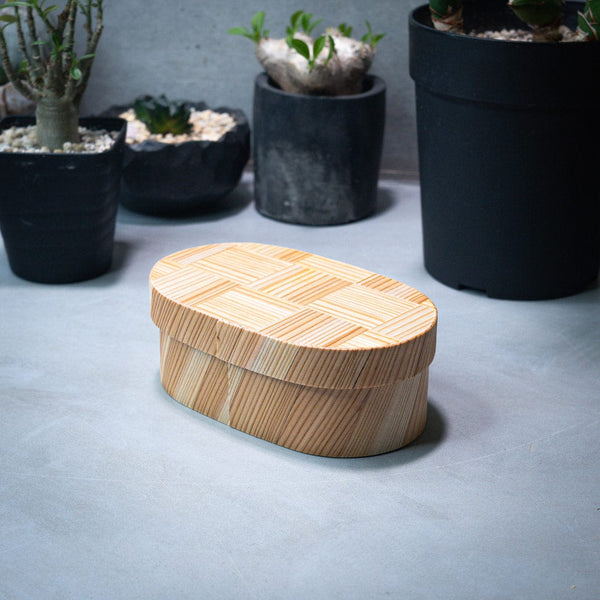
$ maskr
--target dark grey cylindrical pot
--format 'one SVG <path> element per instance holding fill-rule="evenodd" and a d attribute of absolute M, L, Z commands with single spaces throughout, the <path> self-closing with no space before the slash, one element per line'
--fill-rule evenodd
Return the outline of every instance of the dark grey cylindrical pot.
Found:
<path fill-rule="evenodd" d="M 83 118 L 79 123 L 91 129 L 105 129 L 119 133 L 111 149 L 102 153 L 87 154 L 21 153 L 0 153 L 0 226 L 10 266 L 15 275 L 27 280 L 43 283 L 70 283 L 94 278 L 108 271 L 112 262 L 118 196 L 125 142 L 126 123 L 123 119 L 105 118 Z M 36 121 L 33 117 L 7 117 L 0 122 L 0 128 L 31 125 Z"/>
<path fill-rule="evenodd" d="M 282 91 L 263 72 L 255 79 L 254 102 L 254 145 L 255 205 L 260 214 L 282 221 L 307 225 L 331 225 L 347 223 L 366 217 L 376 211 L 377 187 L 384 131 L 386 87 L 383 79 L 369 74 L 365 79 L 365 90 L 362 94 L 334 97 L 293 94 Z"/>
<path fill-rule="evenodd" d="M 586 142 L 600 139 L 600 120 L 596 119 L 597 81 L 591 74 L 600 72 L 600 44 L 589 42 L 567 43 L 533 43 L 497 41 L 440 32 L 431 26 L 427 4 L 414 10 L 410 16 L 410 73 L 415 82 L 425 267 L 432 276 L 451 287 L 484 290 L 490 297 L 513 299 L 545 299 L 565 296 L 581 291 L 598 277 L 600 246 L 600 189 L 593 175 L 597 169 L 597 158 Z M 578 6 L 567 2 L 571 22 Z M 492 1 L 490 19 L 502 11 Z M 473 8 L 482 11 L 484 2 Z M 503 26 L 498 21 L 486 25 Z"/>
<path fill-rule="evenodd" d="M 127 208 L 138 213 L 167 216 L 184 215 L 204 208 L 224 198 L 234 190 L 239 182 L 250 155 L 250 129 L 246 115 L 241 110 L 222 107 L 210 110 L 229 114 L 236 120 L 236 126 L 217 141 L 188 141 L 172 144 L 149 140 L 136 144 L 126 144 L 125 163 L 122 179 L 120 203 Z M 110 107 L 106 114 L 117 115 L 127 110 L 130 106 Z M 186 103 L 191 107 L 201 111 L 209 108 L 203 103 Z"/>

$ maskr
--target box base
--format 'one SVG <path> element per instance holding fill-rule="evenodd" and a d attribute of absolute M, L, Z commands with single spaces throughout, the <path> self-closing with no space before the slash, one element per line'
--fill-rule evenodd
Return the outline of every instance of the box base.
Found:
<path fill-rule="evenodd" d="M 295 384 L 258 374 L 230 364 L 178 341 L 161 331 L 160 341 L 161 355 L 161 380 L 164 388 L 170 396 L 185 406 L 246 433 L 290 449 L 310 454 L 331 457 L 359 457 L 379 454 L 395 450 L 413 441 L 425 428 L 427 405 L 428 367 L 412 378 L 383 386 L 359 389 L 323 389 Z"/>

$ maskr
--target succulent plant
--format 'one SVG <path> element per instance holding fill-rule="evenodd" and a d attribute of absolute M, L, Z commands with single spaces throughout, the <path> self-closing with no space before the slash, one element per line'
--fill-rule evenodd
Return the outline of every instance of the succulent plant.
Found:
<path fill-rule="evenodd" d="M 337 27 L 327 28 L 323 34 L 312 38 L 313 32 L 322 21 L 309 12 L 298 10 L 291 15 L 284 39 L 273 39 L 269 37 L 269 31 L 264 29 L 265 12 L 259 11 L 251 18 L 251 28 L 238 27 L 228 30 L 231 35 L 240 35 L 254 42 L 257 58 L 269 76 L 274 81 L 286 92 L 319 95 L 333 95 L 354 94 L 362 91 L 364 76 L 370 67 L 374 56 L 376 46 L 385 35 L 373 33 L 370 23 L 367 20 L 367 33 L 359 40 L 351 38 L 352 27 L 344 23 Z"/>
<path fill-rule="evenodd" d="M 517 16 L 532 29 L 534 41 L 556 41 L 560 40 L 562 36 L 559 30 L 563 17 L 563 0 L 509 0 L 508 5 Z"/>
<path fill-rule="evenodd" d="M 508 5 L 517 16 L 532 29 L 534 41 L 559 41 L 562 36 L 559 28 L 562 24 L 564 0 L 508 0 Z M 459 33 L 463 32 L 462 7 L 462 0 L 430 0 L 429 4 L 432 22 L 437 29 Z M 577 40 L 598 40 L 600 36 L 600 0 L 586 0 L 583 11 L 579 13 L 579 19 L 577 31 Z"/>
<path fill-rule="evenodd" d="M 456 32 L 461 33 L 463 30 L 463 20 L 462 15 L 463 11 L 462 0 L 430 0 L 429 5 L 432 22 L 436 28 L 443 31 Z"/>
<path fill-rule="evenodd" d="M 191 113 L 190 109 L 182 102 L 170 101 L 164 94 L 157 97 L 146 95 L 136 99 L 133 105 L 136 118 L 143 122 L 151 133 L 156 134 L 169 134 L 177 135 L 187 133 L 193 128 L 189 120 Z"/>
<path fill-rule="evenodd" d="M 600 40 L 600 0 L 587 0 L 582 12 L 579 13 L 578 18 L 578 26 L 577 31 L 580 38 L 598 41 Z"/>
<path fill-rule="evenodd" d="M 87 86 L 96 50 L 103 28 L 103 0 L 65 0 L 61 9 L 55 4 L 47 5 L 47 0 L 6 0 L 0 7 L 0 57 L 2 66 L 7 76 L 19 93 L 36 104 L 37 142 L 51 150 L 62 148 L 64 142 L 79 142 L 78 118 L 81 100 Z M 4 30 L 8 27 L 16 27 L 21 66 L 19 71 L 12 66 L 8 40 Z M 76 22 L 79 14 L 83 15 L 83 29 L 86 38 L 83 54 L 78 54 L 75 49 L 76 35 L 80 30 Z"/>

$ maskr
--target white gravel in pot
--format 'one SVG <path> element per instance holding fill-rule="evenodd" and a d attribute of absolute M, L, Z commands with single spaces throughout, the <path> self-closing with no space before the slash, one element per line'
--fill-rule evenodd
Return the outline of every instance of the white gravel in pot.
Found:
<path fill-rule="evenodd" d="M 40 147 L 37 142 L 36 125 L 21 127 L 16 126 L 0 131 L 0 152 L 17 153 L 50 153 L 49 149 L 45 147 Z M 61 149 L 54 150 L 53 154 L 92 153 L 99 153 L 110 150 L 119 132 L 109 132 L 105 130 L 91 130 L 80 126 L 79 131 L 81 138 L 80 142 L 76 143 L 66 142 Z"/>
<path fill-rule="evenodd" d="M 132 144 L 140 143 L 147 140 L 153 140 L 165 143 L 179 143 L 189 141 L 217 141 L 236 126 L 236 120 L 228 113 L 221 113 L 208 110 L 197 110 L 192 108 L 190 118 L 192 129 L 189 133 L 176 135 L 170 134 L 151 134 L 144 123 L 136 119 L 134 110 L 130 109 L 118 115 L 127 121 L 127 143 Z"/>

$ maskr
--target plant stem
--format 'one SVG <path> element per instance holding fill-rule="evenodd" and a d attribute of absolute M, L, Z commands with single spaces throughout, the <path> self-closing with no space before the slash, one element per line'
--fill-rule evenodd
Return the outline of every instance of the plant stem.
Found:
<path fill-rule="evenodd" d="M 78 109 L 72 102 L 61 99 L 53 99 L 45 98 L 37 104 L 36 112 L 37 140 L 39 145 L 47 148 L 51 151 L 58 149 L 62 149 L 64 142 L 75 142 L 79 141 L 78 121 Z"/>

